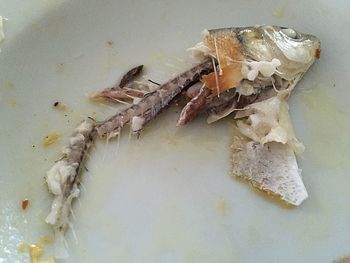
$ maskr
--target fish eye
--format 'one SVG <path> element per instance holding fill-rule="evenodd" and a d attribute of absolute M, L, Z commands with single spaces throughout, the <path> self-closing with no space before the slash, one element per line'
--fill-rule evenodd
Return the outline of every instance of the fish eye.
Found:
<path fill-rule="evenodd" d="M 298 37 L 298 35 L 296 31 L 290 28 L 281 28 L 281 30 L 284 34 L 293 39 L 297 39 Z"/>

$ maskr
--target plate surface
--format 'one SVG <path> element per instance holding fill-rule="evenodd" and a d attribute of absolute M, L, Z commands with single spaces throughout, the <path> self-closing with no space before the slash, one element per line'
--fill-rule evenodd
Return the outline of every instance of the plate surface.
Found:
<path fill-rule="evenodd" d="M 350 193 L 349 189 L 350 131 L 349 85 L 350 33 L 349 1 L 257 1 L 253 0 L 231 1 L 144 1 L 83 0 L 69 1 L 37 0 L 26 1 L 2 0 L 0 4 L 1 15 L 9 19 L 5 25 L 6 40 L 1 45 L 0 64 L 0 262 L 28 262 L 28 255 L 18 252 L 17 245 L 22 242 L 37 242 L 41 236 L 53 236 L 50 228 L 44 223 L 52 198 L 47 191 L 43 177 L 54 161 L 76 125 L 89 114 L 101 120 L 118 110 L 114 107 L 94 104 L 87 100 L 85 94 L 112 85 L 130 67 L 141 63 L 146 65 L 146 75 L 159 83 L 190 67 L 193 63 L 185 49 L 199 41 L 201 31 L 206 28 L 263 24 L 274 24 L 287 26 L 319 36 L 322 43 L 322 55 L 299 85 L 291 98 L 291 115 L 297 134 L 306 147 L 306 152 L 298 159 L 310 197 L 298 208 L 288 209 L 254 191 L 246 184 L 230 177 L 230 145 L 233 131 L 231 121 L 227 119 L 209 126 L 203 116 L 184 128 L 174 127 L 180 109 L 174 105 L 164 112 L 146 128 L 140 139 L 130 138 L 127 130 L 120 139 L 108 143 L 98 142 L 87 165 L 90 170 L 83 175 L 82 195 L 74 205 L 74 231 L 67 232 L 67 241 L 70 257 L 59 262 L 246 262 L 330 262 L 350 253 Z M 44 137 L 55 132 L 61 136 L 61 141 L 45 148 L 42 143 Z M 66 111 L 58 111 L 52 108 L 53 101 L 61 101 L 67 105 Z M 27 197 L 31 203 L 26 211 L 22 211 L 21 201 Z M 48 246 L 47 254 L 54 253 L 53 246 Z"/>

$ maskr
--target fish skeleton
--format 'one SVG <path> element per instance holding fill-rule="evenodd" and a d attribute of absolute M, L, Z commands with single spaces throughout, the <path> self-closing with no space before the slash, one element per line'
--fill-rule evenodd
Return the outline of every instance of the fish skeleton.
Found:
<path fill-rule="evenodd" d="M 135 68 L 128 72 L 119 85 L 94 94 L 92 97 L 102 97 L 119 100 L 136 98 L 132 106 L 104 120 L 92 124 L 84 122 L 77 128 L 64 153 L 63 159 L 58 161 L 48 172 L 46 178 L 50 190 L 55 196 L 51 212 L 46 220 L 57 231 L 63 232 L 69 224 L 69 215 L 72 199 L 79 195 L 78 183 L 85 156 L 96 136 L 110 138 L 116 136 L 125 125 L 130 125 L 133 133 L 138 133 L 163 109 L 180 93 L 199 81 L 202 83 L 191 90 L 191 99 L 183 109 L 177 125 L 186 125 L 199 113 L 207 111 L 209 124 L 229 115 L 236 119 L 237 127 L 241 134 L 234 137 L 232 152 L 233 172 L 235 176 L 245 179 L 261 190 L 278 196 L 287 203 L 298 206 L 308 195 L 301 178 L 295 155 L 303 150 L 303 145 L 296 139 L 289 117 L 287 100 L 291 92 L 320 54 L 320 42 L 317 37 L 299 32 L 288 27 L 265 26 L 240 27 L 206 30 L 202 33 L 203 40 L 191 49 L 194 56 L 201 59 L 201 63 L 186 71 L 152 91 L 140 88 L 133 88 L 132 81 L 142 71 L 142 66 Z"/>

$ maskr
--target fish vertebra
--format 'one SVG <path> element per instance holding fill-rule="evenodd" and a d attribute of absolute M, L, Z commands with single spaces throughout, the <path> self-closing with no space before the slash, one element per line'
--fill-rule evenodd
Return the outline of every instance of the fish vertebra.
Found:
<path fill-rule="evenodd" d="M 213 70 L 213 63 L 209 60 L 206 61 L 179 75 L 178 76 L 162 85 L 156 90 L 148 94 L 138 103 L 123 111 L 96 125 L 96 130 L 98 135 L 112 137 L 118 133 L 120 129 L 124 127 L 126 124 L 131 123 L 134 117 L 137 117 L 138 122 L 137 129 L 132 129 L 132 132 L 137 133 L 151 120 L 158 114 L 158 112 L 168 105 L 171 100 L 180 93 L 183 89 L 196 82 L 197 82 L 202 74 L 208 73 Z"/>
<path fill-rule="evenodd" d="M 46 175 L 46 182 L 51 193 L 55 195 L 55 197 L 51 207 L 51 211 L 46 220 L 47 223 L 53 226 L 54 230 L 64 232 L 69 224 L 69 215 L 71 208 L 71 204 L 73 199 L 79 196 L 80 191 L 79 188 L 79 176 L 87 153 L 93 142 L 94 132 L 94 124 L 84 121 L 76 128 L 74 134 L 69 141 L 69 146 L 63 149 L 64 156 L 53 165 Z"/>

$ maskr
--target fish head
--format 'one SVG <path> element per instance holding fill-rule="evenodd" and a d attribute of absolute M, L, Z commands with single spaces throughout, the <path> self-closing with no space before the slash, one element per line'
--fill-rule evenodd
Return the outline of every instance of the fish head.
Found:
<path fill-rule="evenodd" d="M 256 60 L 266 60 L 274 58 L 285 57 L 288 61 L 307 64 L 314 60 L 318 56 L 317 51 L 320 47 L 320 42 L 318 38 L 312 35 L 299 32 L 291 28 L 276 26 L 256 26 L 252 27 L 240 28 L 236 30 L 238 39 L 243 46 L 246 53 Z"/>
<path fill-rule="evenodd" d="M 210 30 L 203 33 L 203 43 L 212 51 L 211 54 L 217 57 L 217 54 L 229 57 L 233 60 L 258 61 L 271 61 L 276 58 L 282 63 L 278 67 L 276 73 L 281 77 L 288 80 L 292 80 L 298 75 L 305 73 L 308 69 L 320 55 L 320 40 L 316 37 L 310 34 L 303 33 L 290 28 L 280 26 L 268 25 L 259 26 L 241 27 L 226 28 Z"/>

